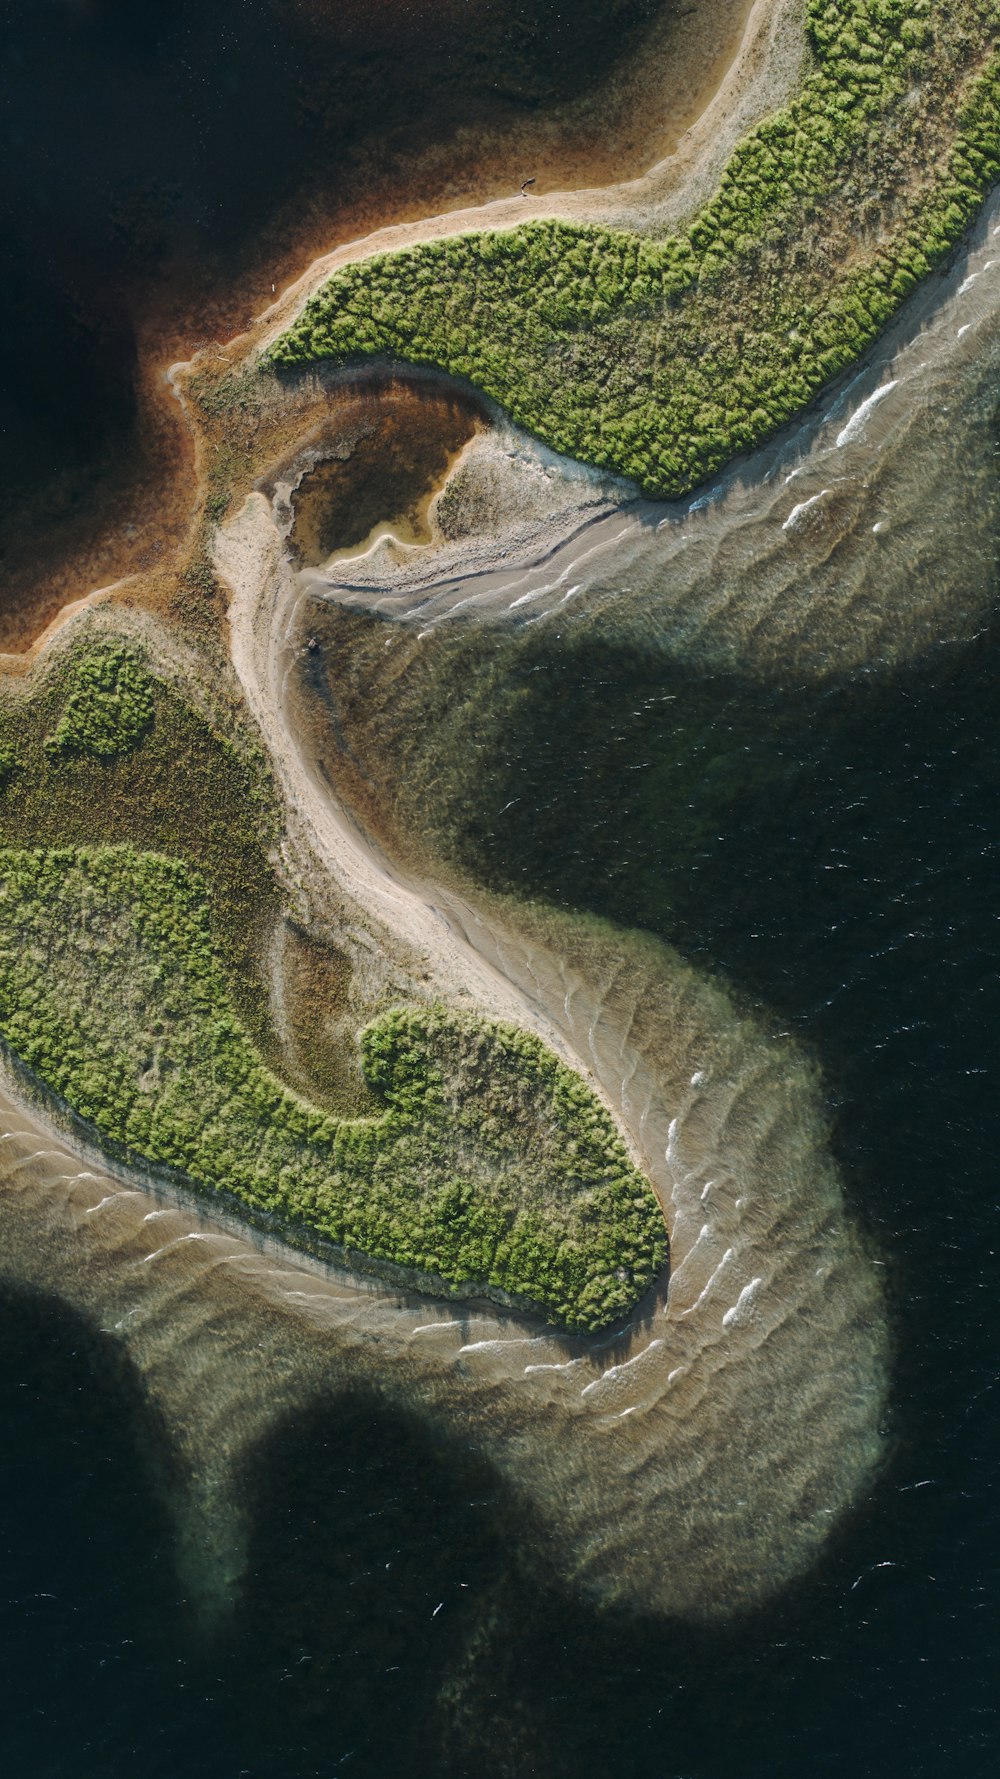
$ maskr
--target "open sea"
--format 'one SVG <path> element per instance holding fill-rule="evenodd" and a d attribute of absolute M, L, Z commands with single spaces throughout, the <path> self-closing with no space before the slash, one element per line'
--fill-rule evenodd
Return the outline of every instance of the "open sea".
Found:
<path fill-rule="evenodd" d="M 525 1779 L 986 1779 L 1000 1760 L 1000 1392 L 998 990 L 1000 394 L 996 359 L 956 390 L 946 430 L 974 444 L 926 454 L 921 547 L 912 574 L 948 573 L 955 602 L 981 617 L 908 657 L 826 676 L 746 674 L 704 661 L 695 672 L 627 627 L 545 629 L 510 657 L 511 713 L 486 758 L 465 761 L 462 796 L 427 833 L 482 885 L 655 933 L 802 1044 L 820 1066 L 845 1194 L 883 1266 L 893 1341 L 882 1471 L 805 1576 L 758 1611 L 708 1626 L 589 1606 L 531 1560 L 515 1508 L 495 1473 L 362 1389 L 313 1416 L 286 1422 L 245 1467 L 250 1559 L 238 1609 L 208 1645 L 195 1643 L 175 1573 L 173 1533 L 149 1469 L 163 1431 L 114 1338 L 40 1290 L 5 1284 L 0 1302 L 0 1767 L 21 1779 Z M 72 328 L 63 343 L 85 383 L 93 364 Z M 879 605 L 879 556 L 867 556 L 866 599 Z M 31 451 L 46 455 L 43 415 Z M 148 54 L 137 25 L 129 55 Z M 69 461 L 84 446 L 59 434 Z"/>

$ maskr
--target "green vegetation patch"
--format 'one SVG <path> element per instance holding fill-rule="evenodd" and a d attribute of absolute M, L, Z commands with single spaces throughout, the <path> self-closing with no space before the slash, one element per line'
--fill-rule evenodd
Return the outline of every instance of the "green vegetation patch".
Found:
<path fill-rule="evenodd" d="M 372 354 L 433 366 L 472 380 L 523 425 L 559 451 L 629 476 L 654 496 L 679 495 L 785 423 L 868 346 L 912 288 L 956 244 L 1000 170 L 1000 10 L 992 0 L 807 0 L 806 13 L 814 66 L 796 99 L 749 134 L 730 159 L 715 196 L 683 232 L 668 239 L 551 221 L 430 242 L 344 267 L 311 301 L 269 355 L 277 367 Z"/>
<path fill-rule="evenodd" d="M 152 725 L 154 710 L 152 682 L 135 650 L 124 644 L 113 644 L 95 649 L 77 658 L 71 670 L 65 704 L 55 729 L 47 739 L 46 748 L 52 754 L 86 754 L 102 759 L 129 752 L 137 745 Z"/>
<path fill-rule="evenodd" d="M 585 1084 L 529 1033 L 432 1008 L 389 1011 L 364 1029 L 360 1039 L 365 1076 L 385 1108 L 376 1117 L 336 1118 L 297 1097 L 268 1069 L 233 1010 L 229 984 L 211 929 L 207 887 L 200 873 L 177 861 L 124 846 L 0 851 L 0 1035 L 22 1062 L 121 1152 L 169 1168 L 345 1247 L 468 1290 L 489 1286 L 534 1302 L 549 1319 L 573 1330 L 597 1329 L 619 1319 L 634 1305 L 665 1261 L 663 1214 L 649 1185 L 633 1167 L 610 1118 Z"/>
<path fill-rule="evenodd" d="M 31 695 L 0 694 L 0 847 L 44 847 L 129 841 L 138 848 L 161 850 L 203 869 L 212 886 L 212 929 L 229 967 L 239 1010 L 257 1043 L 277 1049 L 268 1021 L 259 960 L 268 947 L 283 901 L 268 854 L 277 837 L 276 803 L 265 761 L 250 736 L 240 737 L 235 725 L 222 729 L 192 707 L 180 691 L 159 678 L 136 644 L 129 642 L 129 679 L 134 686 L 140 674 L 151 699 L 152 719 L 134 745 L 119 753 L 51 746 L 77 689 L 105 676 L 107 658 L 119 652 L 105 640 L 89 638 L 52 662 L 44 678 L 32 684 Z"/>

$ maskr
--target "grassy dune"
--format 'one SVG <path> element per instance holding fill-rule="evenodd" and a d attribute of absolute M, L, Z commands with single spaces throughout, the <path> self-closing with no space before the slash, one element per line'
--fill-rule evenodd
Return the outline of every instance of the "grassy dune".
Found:
<path fill-rule="evenodd" d="M 427 1008 L 389 1011 L 360 1034 L 364 1074 L 384 1108 L 376 1117 L 336 1118 L 290 1092 L 267 1066 L 234 1013 L 227 977 L 211 932 L 206 881 L 183 863 L 126 846 L 0 850 L 0 1035 L 38 1078 L 122 1152 L 181 1172 L 205 1188 L 223 1188 L 254 1210 L 269 1212 L 353 1251 L 472 1290 L 488 1286 L 531 1301 L 553 1322 L 575 1330 L 597 1329 L 623 1316 L 651 1282 L 666 1257 L 664 1221 L 652 1189 L 632 1166 L 608 1114 L 581 1081 L 532 1036 L 515 1028 Z"/>
<path fill-rule="evenodd" d="M 865 349 L 913 287 L 958 241 L 1000 170 L 1000 6 L 987 0 L 806 0 L 814 66 L 796 100 L 752 131 L 730 159 L 716 195 L 683 232 L 667 239 L 552 221 L 430 242 L 347 266 L 335 275 L 270 351 L 276 368 L 374 355 L 433 366 L 471 380 L 546 443 L 571 456 L 632 477 L 652 496 L 678 495 L 780 427 Z"/>

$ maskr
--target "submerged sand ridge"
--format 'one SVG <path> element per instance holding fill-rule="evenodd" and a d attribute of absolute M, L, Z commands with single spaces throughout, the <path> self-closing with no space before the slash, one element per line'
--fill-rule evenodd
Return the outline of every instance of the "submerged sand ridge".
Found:
<path fill-rule="evenodd" d="M 566 1037 L 588 1047 L 597 1079 L 617 1078 L 623 1115 L 666 1192 L 675 1254 L 671 1287 L 621 1339 L 568 1341 L 527 1320 L 401 1296 L 386 1285 L 325 1273 L 273 1246 L 263 1259 L 249 1237 L 111 1176 L 93 1157 L 86 1167 L 11 1096 L 4 1102 L 5 1273 L 57 1293 L 122 1338 L 176 1447 L 176 1474 L 170 1488 L 190 1590 L 209 1619 L 231 1596 L 242 1567 L 239 1459 L 280 1416 L 351 1383 L 370 1382 L 392 1402 L 461 1429 L 462 1442 L 495 1466 L 538 1524 L 559 1573 L 596 1600 L 709 1618 L 750 1605 L 805 1567 L 878 1460 L 887 1352 L 878 1278 L 844 1209 L 814 1084 L 791 1046 L 767 1041 L 668 952 L 594 928 L 575 946 L 568 926 L 554 935 L 491 935 L 498 962 L 531 981 L 536 1004 L 560 995 Z"/>
<path fill-rule="evenodd" d="M 504 1014 L 537 1031 L 590 1075 L 660 1194 L 672 1239 L 671 1285 L 616 1339 L 571 1342 L 523 1318 L 405 1297 L 390 1287 L 318 1271 L 272 1244 L 263 1260 L 252 1238 L 147 1183 L 116 1179 L 103 1162 L 51 1137 L 40 1117 L 8 1099 L 3 1155 L 7 1277 L 55 1292 L 120 1338 L 154 1403 L 175 1455 L 163 1488 L 176 1516 L 186 1587 L 206 1623 L 238 1593 L 246 1531 L 240 1485 L 242 1458 L 286 1416 L 361 1382 L 406 1411 L 421 1413 L 495 1467 L 523 1507 L 560 1576 L 599 1602 L 708 1619 L 748 1607 L 806 1568 L 878 1466 L 888 1347 L 878 1272 L 846 1208 L 827 1150 L 822 1093 L 800 1053 L 784 1038 L 770 1038 L 670 950 L 599 925 L 489 906 L 408 871 L 371 837 L 318 766 L 295 694 L 307 608 L 265 498 L 257 495 L 223 532 L 220 560 L 233 585 L 233 655 L 250 705 L 282 776 L 300 849 L 307 839 L 335 899 L 352 906 L 368 944 L 408 956 L 417 991 Z"/>
<path fill-rule="evenodd" d="M 830 409 L 744 468 L 676 511 L 626 505 L 592 522 L 558 554 L 482 568 L 474 538 L 435 576 L 432 551 L 386 576 L 384 551 L 350 582 L 294 572 L 266 499 L 258 495 L 223 529 L 218 560 L 232 588 L 233 659 L 292 802 L 332 882 L 418 959 L 428 990 L 521 1020 L 587 1072 L 611 1106 L 662 1199 L 672 1242 L 670 1290 L 620 1340 L 586 1348 L 502 1318 L 424 1307 L 421 1321 L 397 1324 L 409 1357 L 418 1346 L 420 1376 L 461 1377 L 469 1435 L 554 1528 L 561 1571 L 597 1598 L 701 1617 L 749 1606 L 808 1565 L 879 1463 L 889 1350 L 877 1262 L 850 1216 L 827 1148 L 822 1088 L 794 1044 L 768 1036 L 667 948 L 592 923 L 498 904 L 426 878 L 373 837 L 337 793 L 337 761 L 302 691 L 303 645 L 320 599 L 371 609 L 431 650 L 439 624 L 605 621 L 669 640 L 674 654 L 767 677 L 791 671 L 822 680 L 836 671 L 909 659 L 979 625 L 994 591 L 933 556 L 922 522 L 941 449 L 970 452 L 970 510 L 955 536 L 967 571 L 969 524 L 990 525 L 992 507 L 977 496 L 989 455 L 990 380 L 997 349 L 993 232 L 1000 224 L 993 206 L 960 266 L 937 284 L 938 303 L 912 304 L 877 358 L 836 394 Z M 960 398 L 965 430 L 943 432 L 934 415 Z M 873 559 L 891 597 L 876 604 L 867 595 Z M 480 1391 L 492 1402 L 493 1427 L 479 1425 Z"/>
<path fill-rule="evenodd" d="M 181 1527 L 185 1570 L 206 1614 L 233 1597 L 244 1559 L 239 1457 L 286 1415 L 359 1380 L 463 1436 L 517 1491 L 562 1575 L 599 1601 L 704 1618 L 750 1607 L 813 1562 L 831 1528 L 863 1493 L 880 1459 L 888 1345 L 878 1267 L 849 1212 L 827 1148 L 822 1087 L 793 1043 L 766 1033 L 668 949 L 599 926 L 487 904 L 422 877 L 382 848 L 318 768 L 294 693 L 303 634 L 318 588 L 297 580 L 266 499 L 259 494 L 222 529 L 219 560 L 233 588 L 233 655 L 252 709 L 283 776 L 294 817 L 339 895 L 355 904 L 373 947 L 390 937 L 432 993 L 518 1017 L 589 1071 L 659 1190 L 673 1239 L 671 1288 L 617 1341 L 569 1343 L 525 1320 L 406 1298 L 386 1285 L 321 1273 L 273 1246 L 263 1258 L 253 1240 L 80 1158 L 12 1100 L 5 1123 L 6 1274 L 59 1292 L 123 1340 L 176 1442 L 175 1476 L 165 1485 Z M 876 359 L 839 409 L 765 480 L 743 469 L 713 498 L 641 528 L 648 579 L 619 545 L 633 510 L 616 511 L 591 610 L 663 625 L 693 660 L 743 660 L 755 674 L 904 658 L 948 638 L 945 618 L 978 623 L 985 590 L 959 615 L 949 610 L 950 582 L 913 568 L 929 562 L 918 523 L 928 458 L 942 447 L 930 421 L 947 379 L 962 371 L 961 399 L 986 383 L 992 349 L 989 244 L 982 234 L 953 294 L 965 307 L 915 343 L 914 373 L 927 358 L 929 401 L 899 413 L 897 364 Z M 414 637 L 453 610 L 444 576 L 436 610 L 423 583 L 374 577 L 328 594 L 380 608 Z M 464 615 L 515 622 L 588 610 L 573 574 L 516 610 L 508 563 L 501 599 Z M 852 552 L 899 548 L 895 604 L 866 605 L 864 575 L 851 582 Z M 677 570 L 675 521 L 702 530 L 697 600 Z M 848 486 L 826 495 L 829 450 L 838 451 Z M 729 594 L 738 586 L 765 588 L 768 613 Z M 784 572 L 759 580 L 762 535 Z M 974 398 L 969 433 L 982 428 L 982 400 Z"/>
<path fill-rule="evenodd" d="M 603 190 L 678 152 L 694 160 L 711 151 L 725 105 L 706 133 L 699 121 L 740 59 L 750 7 L 746 0 L 701 0 L 680 8 L 645 0 L 588 9 L 585 21 L 554 7 L 558 53 L 542 12 L 519 21 L 505 5 L 487 5 L 485 34 L 469 6 L 430 9 L 303 6 L 272 0 L 231 44 L 211 15 L 192 17 L 167 34 L 160 52 L 122 86 L 108 62 L 110 86 L 82 108 L 83 148 L 77 171 L 61 176 L 61 158 L 29 122 L 27 152 L 35 154 L 47 198 L 28 227 L 28 258 L 48 259 L 45 217 L 55 216 L 55 284 L 64 252 L 72 269 L 57 304 L 77 317 L 72 338 L 89 333 L 113 407 L 136 408 L 97 459 L 93 427 L 80 463 L 60 467 L 48 447 L 9 504 L 7 595 L 2 646 L 20 656 L 61 610 L 93 586 L 131 581 L 127 598 L 162 605 L 170 572 L 184 567 L 194 510 L 204 497 L 165 374 L 171 360 L 234 340 L 237 360 L 259 329 L 252 317 L 308 263 L 391 225 L 420 232 L 421 218 L 506 202 L 517 220 L 584 187 L 600 203 Z M 40 310 L 20 358 L 27 385 L 61 341 L 42 338 L 51 318 L 29 288 L 28 308 Z M 131 138 L 118 107 L 140 91 L 146 127 L 137 164 L 113 147 Z M 189 68 L 200 68 L 195 129 L 172 115 Z M 75 66 L 72 32 L 60 48 L 69 87 L 86 89 L 95 69 Z M 9 437 L 21 455 L 47 402 L 30 406 Z M 410 20 L 418 48 L 400 57 L 397 43 Z M 102 171 L 68 201 L 90 158 Z M 794 0 L 757 0 L 760 7 L 793 11 Z M 89 397 L 68 403 L 67 417 L 93 404 Z M 277 29 L 277 50 L 261 43 L 269 29 Z M 432 13 L 439 40 L 418 21 Z"/>
<path fill-rule="evenodd" d="M 676 508 L 642 506 L 580 470 L 558 523 L 530 543 L 509 528 L 389 563 L 384 551 L 345 570 L 296 576 L 269 501 L 258 493 L 221 528 L 217 561 L 232 590 L 232 653 L 245 695 L 282 780 L 297 846 L 309 851 L 369 945 L 403 958 L 416 993 L 473 1006 L 524 1023 L 590 1076 L 658 1190 L 671 1235 L 671 1285 L 616 1339 L 574 1343 L 521 1318 L 406 1297 L 389 1286 L 330 1273 L 154 1193 L 153 1183 L 128 1184 L 48 1137 L 44 1121 L 10 1098 L 1 1148 L 10 1213 L 9 1274 L 58 1291 L 117 1333 L 132 1357 L 176 1444 L 176 1476 L 166 1484 L 181 1530 L 184 1570 L 207 1615 L 234 1596 L 244 1560 L 240 1455 L 325 1394 L 363 1382 L 460 1437 L 505 1477 L 562 1576 L 600 1602 L 708 1619 L 749 1607 L 810 1566 L 837 1520 L 863 1495 L 882 1453 L 888 1343 L 878 1264 L 852 1217 L 828 1150 L 823 1088 L 797 1046 L 752 1020 L 669 949 L 598 924 L 514 907 L 438 881 L 381 842 L 338 780 L 336 750 L 323 742 L 301 694 L 302 649 L 318 599 L 380 613 L 387 630 L 430 652 L 447 624 L 606 623 L 695 664 L 811 679 L 908 660 L 978 626 L 993 588 L 958 576 L 971 528 L 985 527 L 983 419 L 996 348 L 991 210 L 959 275 L 935 282 L 826 412 Z M 920 526 L 935 451 L 974 450 L 968 512 L 956 517 L 953 560 Z M 967 435 L 940 418 L 958 387 L 969 415 Z M 465 475 L 493 445 L 476 438 L 462 460 Z"/>

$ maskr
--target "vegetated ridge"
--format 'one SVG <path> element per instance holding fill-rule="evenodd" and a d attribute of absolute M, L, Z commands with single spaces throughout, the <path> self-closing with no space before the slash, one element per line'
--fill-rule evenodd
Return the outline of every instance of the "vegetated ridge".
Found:
<path fill-rule="evenodd" d="M 46 658 L 44 676 L 33 678 L 28 697 L 0 681 L 0 846 L 31 847 L 129 841 L 137 847 L 164 851 L 202 869 L 212 884 L 212 930 L 228 969 L 240 1014 L 256 1042 L 267 1047 L 270 1033 L 260 990 L 259 959 L 269 942 L 284 899 L 269 857 L 278 835 L 277 795 L 255 736 L 235 717 L 230 723 L 221 709 L 214 720 L 196 710 L 178 688 L 159 677 L 138 641 L 86 631 L 73 645 Z"/>
<path fill-rule="evenodd" d="M 815 63 L 796 99 L 749 133 L 724 170 L 718 192 L 683 232 L 664 240 L 602 227 L 540 220 L 509 230 L 465 234 L 379 255 L 339 270 L 270 350 L 269 362 L 278 368 L 372 354 L 433 366 L 475 382 L 520 424 L 563 453 L 634 479 L 651 496 L 679 495 L 779 428 L 866 348 L 912 289 L 956 244 L 1000 171 L 1000 6 L 989 0 L 806 0 L 807 28 Z"/>
<path fill-rule="evenodd" d="M 179 1171 L 200 1186 L 224 1188 L 249 1207 L 311 1230 L 343 1248 L 472 1292 L 487 1287 L 533 1303 L 550 1320 L 572 1330 L 598 1329 L 621 1318 L 650 1285 L 666 1258 L 666 1235 L 660 1208 L 650 1186 L 632 1165 L 610 1117 L 586 1085 L 534 1036 L 510 1026 L 427 1007 L 390 1010 L 360 1033 L 364 1071 L 385 1109 L 375 1117 L 337 1118 L 290 1092 L 265 1064 L 236 1015 L 209 921 L 209 892 L 201 874 L 177 860 L 123 846 L 0 850 L 0 1036 L 25 1066 L 124 1154 Z"/>

